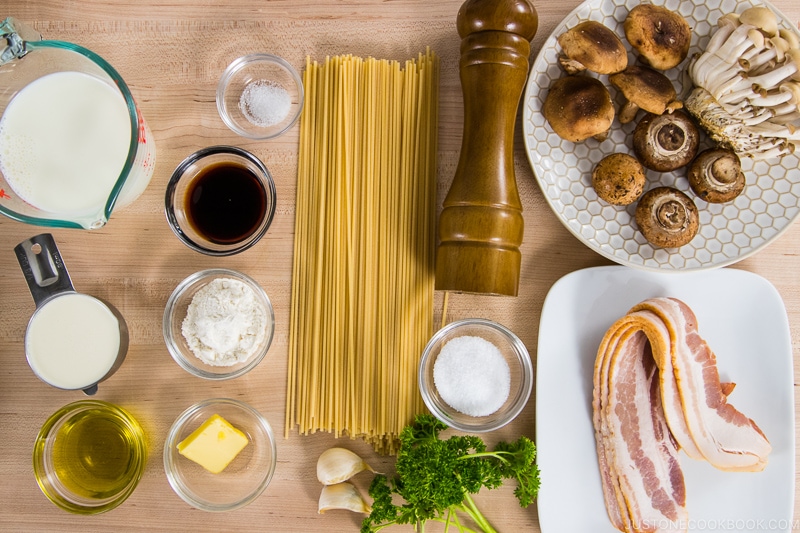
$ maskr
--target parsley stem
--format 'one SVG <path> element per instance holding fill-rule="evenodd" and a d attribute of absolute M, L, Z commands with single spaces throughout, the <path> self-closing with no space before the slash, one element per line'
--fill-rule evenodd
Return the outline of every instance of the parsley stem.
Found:
<path fill-rule="evenodd" d="M 479 510 L 473 500 L 468 493 L 465 493 L 464 501 L 466 505 L 462 504 L 463 510 L 482 528 L 485 533 L 497 533 L 497 532 Z"/>

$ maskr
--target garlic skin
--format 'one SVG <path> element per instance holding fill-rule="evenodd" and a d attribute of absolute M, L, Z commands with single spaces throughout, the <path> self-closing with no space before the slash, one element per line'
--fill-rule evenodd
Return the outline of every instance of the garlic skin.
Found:
<path fill-rule="evenodd" d="M 367 514 L 371 512 L 371 506 L 367 504 L 352 484 L 348 482 L 344 482 L 336 484 L 323 486 L 319 500 L 318 509 L 318 513 L 322 514 L 330 510 L 347 510 Z"/>
<path fill-rule="evenodd" d="M 349 450 L 339 447 L 333 447 L 322 453 L 318 459 L 317 464 L 317 479 L 324 485 L 332 485 L 344 482 L 360 472 L 367 470 L 371 472 L 375 472 L 368 464 L 363 461 L 361 457 Z"/>
<path fill-rule="evenodd" d="M 722 17 L 704 52 L 694 57 L 689 68 L 689 75 L 695 87 L 685 101 L 685 107 L 714 140 L 733 150 L 740 156 L 747 156 L 757 160 L 769 159 L 793 153 L 800 144 L 800 56 L 799 39 L 794 32 L 778 27 L 777 16 L 764 6 L 746 9 L 739 17 Z"/>

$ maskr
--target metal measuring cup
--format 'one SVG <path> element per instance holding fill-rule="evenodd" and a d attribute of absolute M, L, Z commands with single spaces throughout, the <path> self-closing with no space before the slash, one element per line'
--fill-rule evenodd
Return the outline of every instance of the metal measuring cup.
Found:
<path fill-rule="evenodd" d="M 25 337 L 25 352 L 29 365 L 38 378 L 52 386 L 66 390 L 81 390 L 88 395 L 96 394 L 99 383 L 112 375 L 122 364 L 128 349 L 129 339 L 126 321 L 115 307 L 102 299 L 76 292 L 52 235 L 45 233 L 33 237 L 17 245 L 14 250 L 36 306 L 28 324 Z"/>

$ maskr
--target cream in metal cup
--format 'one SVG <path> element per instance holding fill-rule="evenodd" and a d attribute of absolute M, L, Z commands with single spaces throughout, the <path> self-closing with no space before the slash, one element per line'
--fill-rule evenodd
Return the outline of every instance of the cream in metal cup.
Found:
<path fill-rule="evenodd" d="M 81 390 L 89 396 L 97 392 L 97 384 L 111 376 L 123 363 L 128 347 L 128 329 L 124 319 L 116 308 L 101 299 L 75 291 L 65 266 L 51 234 L 40 234 L 21 243 L 14 249 L 37 308 L 28 323 L 25 338 L 25 350 L 28 363 L 39 379 L 57 388 L 68 390 Z"/>

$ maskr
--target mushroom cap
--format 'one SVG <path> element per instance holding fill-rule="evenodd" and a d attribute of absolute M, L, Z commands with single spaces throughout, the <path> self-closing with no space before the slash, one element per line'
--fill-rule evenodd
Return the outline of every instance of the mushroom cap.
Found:
<path fill-rule="evenodd" d="M 592 186 L 600 198 L 613 205 L 629 205 L 640 197 L 644 189 L 646 178 L 644 169 L 636 158 L 626 153 L 613 153 L 603 158 L 595 167 L 592 173 Z"/>
<path fill-rule="evenodd" d="M 579 75 L 561 77 L 553 83 L 545 99 L 542 110 L 544 116 L 554 130 L 561 138 L 574 142 L 578 142 L 594 136 L 601 136 L 607 133 L 611 126 L 615 113 L 609 92 L 603 83 L 595 78 Z"/>
<path fill-rule="evenodd" d="M 667 111 L 667 106 L 675 101 L 677 94 L 672 82 L 662 73 L 647 67 L 635 65 L 631 65 L 621 72 L 616 73 L 609 76 L 609 82 L 620 91 L 626 99 L 645 111 L 660 115 Z"/>
<path fill-rule="evenodd" d="M 762 6 L 753 6 L 743 11 L 740 15 L 739 21 L 743 24 L 752 25 L 759 29 L 768 36 L 773 36 L 778 35 L 778 23 L 777 16 L 769 8 Z"/>
<path fill-rule="evenodd" d="M 630 11 L 623 25 L 626 38 L 646 63 L 656 69 L 665 70 L 675 67 L 687 57 L 691 39 L 691 30 L 686 20 L 678 13 L 661 6 L 650 4 L 638 4 Z"/>
<path fill-rule="evenodd" d="M 568 72 L 573 73 L 581 70 L 579 66 L 599 74 L 610 74 L 621 71 L 626 68 L 628 62 L 627 51 L 618 36 L 611 30 L 599 22 L 591 20 L 582 22 L 559 36 L 557 40 L 562 49 L 564 54 L 570 61 L 562 64 Z"/>
<path fill-rule="evenodd" d="M 681 110 L 677 110 L 671 113 L 660 115 L 648 113 L 638 122 L 633 135 L 633 148 L 636 156 L 642 164 L 647 168 L 661 172 L 673 171 L 690 163 L 696 156 L 699 146 L 699 132 L 696 126 L 688 114 Z"/>
<path fill-rule="evenodd" d="M 683 246 L 691 241 L 697 233 L 699 228 L 699 217 L 697 208 L 689 196 L 679 190 L 672 187 L 657 187 L 645 193 L 637 204 L 635 212 L 635 220 L 644 237 L 654 246 L 665 248 L 671 248 Z"/>
<path fill-rule="evenodd" d="M 724 203 L 732 200 L 741 194 L 745 187 L 745 176 L 742 171 L 740 159 L 734 151 L 726 148 L 710 148 L 698 154 L 690 166 L 687 176 L 692 190 L 702 199 L 710 203 Z"/>

